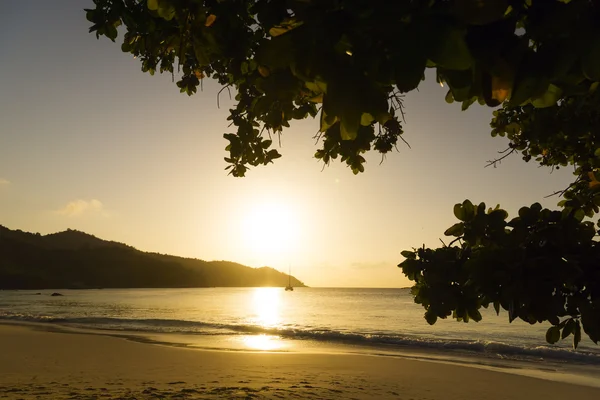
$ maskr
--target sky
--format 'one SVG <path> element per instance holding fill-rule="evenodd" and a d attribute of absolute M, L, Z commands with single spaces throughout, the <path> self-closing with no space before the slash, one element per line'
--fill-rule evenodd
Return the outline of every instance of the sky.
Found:
<path fill-rule="evenodd" d="M 49 234 L 70 228 L 87 232 L 103 239 L 123 242 L 142 250 L 210 260 L 230 260 L 254 267 L 268 266 L 291 273 L 311 287 L 403 287 L 411 285 L 396 265 L 403 260 L 400 251 L 422 246 L 438 247 L 445 229 L 454 224 L 453 205 L 467 198 L 493 206 L 499 204 L 513 215 L 522 206 L 537 202 L 553 208 L 559 199 L 544 197 L 567 186 L 572 179 L 570 171 L 550 171 L 512 155 L 496 168 L 483 166 L 508 145 L 505 138 L 491 138 L 489 125 L 492 109 L 477 104 L 462 113 L 459 104 L 446 104 L 445 92 L 430 74 L 417 90 L 405 96 L 405 136 L 411 148 L 402 144 L 382 162 L 379 153 L 367 154 L 366 172 L 357 176 L 341 163 L 324 166 L 313 157 L 317 148 L 314 137 L 319 127 L 316 120 L 298 121 L 282 133 L 280 153 L 284 156 L 268 166 L 252 168 L 244 179 L 227 176 L 223 134 L 228 132 L 228 95 L 221 95 L 221 108 L 217 108 L 218 83 L 205 80 L 203 91 L 191 97 L 180 93 L 168 74 L 151 76 L 140 71 L 141 63 L 120 50 L 120 44 L 88 33 L 89 25 L 83 9 L 91 6 L 91 1 L 77 0 L 8 0 L 0 13 L 0 224 L 12 229 Z"/>

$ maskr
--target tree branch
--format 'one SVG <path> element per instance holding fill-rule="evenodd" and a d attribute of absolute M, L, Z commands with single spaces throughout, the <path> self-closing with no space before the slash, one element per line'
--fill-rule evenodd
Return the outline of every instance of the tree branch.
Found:
<path fill-rule="evenodd" d="M 494 168 L 496 168 L 497 164 L 502 162 L 501 161 L 516 151 L 516 149 L 514 148 L 508 148 L 506 149 L 497 153 L 501 153 L 499 154 L 506 153 L 502 157 L 492 160 L 488 160 L 486 165 L 483 167 L 486 168 L 493 165 Z"/>
<path fill-rule="evenodd" d="M 232 84 L 229 84 L 225 86 L 218 92 L 217 97 L 217 107 L 220 108 L 220 95 L 223 90 L 227 89 L 229 93 L 230 101 L 231 99 L 231 94 L 230 89 L 229 89 Z"/>
<path fill-rule="evenodd" d="M 573 187 L 582 180 L 582 175 L 579 175 L 576 180 L 572 183 L 566 188 L 562 190 L 558 191 L 556 191 L 546 196 L 544 196 L 544 198 L 548 198 L 557 195 L 559 195 L 559 197 L 562 197 L 566 191 Z"/>

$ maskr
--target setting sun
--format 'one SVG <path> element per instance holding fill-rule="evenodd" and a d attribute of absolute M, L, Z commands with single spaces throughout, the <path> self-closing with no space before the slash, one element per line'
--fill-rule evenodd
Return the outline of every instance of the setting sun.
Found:
<path fill-rule="evenodd" d="M 241 231 L 243 234 L 245 245 L 253 252 L 265 256 L 280 258 L 279 257 L 288 255 L 296 249 L 300 236 L 300 222 L 298 217 L 294 210 L 284 202 L 267 201 L 258 203 L 248 209 L 242 219 Z"/>

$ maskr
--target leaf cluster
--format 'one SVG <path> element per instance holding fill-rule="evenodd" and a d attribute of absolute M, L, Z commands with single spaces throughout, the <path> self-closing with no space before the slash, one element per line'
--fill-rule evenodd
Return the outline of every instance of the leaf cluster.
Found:
<path fill-rule="evenodd" d="M 399 264 L 405 275 L 416 283 L 412 290 L 416 302 L 423 305 L 426 310 L 425 318 L 432 325 L 437 319 L 451 316 L 460 321 L 481 320 L 480 308 L 492 304 L 498 313 L 501 308 L 507 310 L 510 323 L 517 318 L 532 324 L 548 321 L 553 325 L 548 331 L 547 341 L 553 343 L 572 334 L 575 348 L 581 339 L 581 327 L 595 344 L 600 340 L 600 245 L 595 239 L 598 233 L 591 221 L 582 221 L 584 215 L 578 211 L 564 212 L 544 209 L 537 203 L 519 210 L 518 216 L 508 221 L 508 213 L 498 207 L 486 209 L 484 202 L 475 207 L 468 199 L 454 206 L 454 214 L 460 220 L 446 231 L 444 235 L 456 237 L 450 245 L 435 249 L 421 248 L 401 253 L 407 259 Z"/>
<path fill-rule="evenodd" d="M 529 103 L 537 107 L 552 106 L 561 96 L 581 89 L 598 79 L 600 56 L 600 31 L 594 22 L 598 12 L 588 0 L 500 0 L 486 3 L 474 0 L 387 1 L 335 0 L 230 0 L 94 0 L 95 8 L 87 10 L 87 17 L 93 24 L 89 31 L 116 40 L 119 25 L 125 26 L 122 50 L 139 58 L 145 73 L 183 71 L 177 82 L 181 92 L 192 95 L 205 77 L 215 78 L 223 85 L 235 88 L 237 104 L 229 117 L 237 131 L 227 135 L 229 155 L 226 159 L 233 175 L 242 177 L 249 166 L 269 163 L 280 155 L 263 137 L 281 133 L 294 120 L 320 114 L 319 138 L 323 145 L 314 156 L 327 164 L 338 157 L 356 173 L 363 171 L 365 160 L 362 154 L 372 149 L 384 154 L 392 150 L 403 133 L 401 94 L 416 89 L 423 78 L 425 68 L 435 68 L 438 81 L 449 84 L 447 101 L 460 101 L 464 110 L 474 102 L 495 106 L 504 102 L 511 107 Z"/>

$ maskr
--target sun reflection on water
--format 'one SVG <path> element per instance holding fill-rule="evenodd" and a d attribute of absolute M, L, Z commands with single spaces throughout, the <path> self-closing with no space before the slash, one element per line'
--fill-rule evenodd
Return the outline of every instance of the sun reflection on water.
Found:
<path fill-rule="evenodd" d="M 281 288 L 256 288 L 253 297 L 253 302 L 254 322 L 259 325 L 265 327 L 275 327 L 280 325 L 280 317 L 281 295 L 282 291 Z"/>
<path fill-rule="evenodd" d="M 245 336 L 243 339 L 244 344 L 251 349 L 267 351 L 278 350 L 284 347 L 281 338 L 277 336 L 271 335 L 262 334 L 258 335 L 253 335 Z"/>
<path fill-rule="evenodd" d="M 250 306 L 251 317 L 252 323 L 264 328 L 278 328 L 281 324 L 281 319 L 280 315 L 281 305 L 281 298 L 282 288 L 256 288 L 252 295 L 252 302 Z M 245 335 L 242 339 L 245 346 L 251 349 L 256 350 L 269 351 L 278 350 L 285 346 L 279 336 L 266 334 Z"/>

